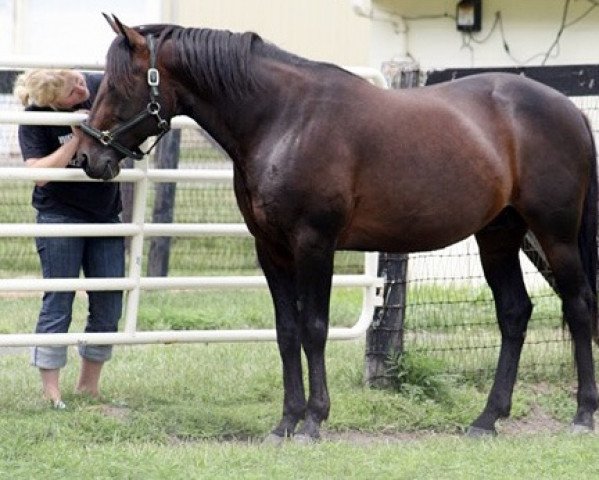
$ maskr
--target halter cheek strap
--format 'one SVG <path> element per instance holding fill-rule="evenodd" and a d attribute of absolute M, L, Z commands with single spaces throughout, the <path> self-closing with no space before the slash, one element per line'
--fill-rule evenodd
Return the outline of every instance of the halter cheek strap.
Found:
<path fill-rule="evenodd" d="M 82 131 L 99 141 L 102 145 L 111 147 L 118 151 L 127 157 L 137 160 L 141 160 L 145 155 L 149 154 L 161 138 L 165 134 L 170 130 L 170 123 L 160 115 L 161 106 L 158 100 L 159 95 L 160 75 L 156 67 L 156 55 L 155 40 L 153 35 L 147 35 L 146 38 L 150 54 L 150 66 L 147 72 L 147 83 L 150 88 L 149 94 L 150 100 L 145 109 L 131 119 L 121 125 L 108 130 L 101 131 L 91 126 L 86 122 L 82 122 L 81 127 Z M 121 144 L 117 139 L 119 135 L 133 127 L 148 117 L 155 117 L 160 133 L 157 136 L 155 141 L 145 153 L 138 148 L 135 152 Z"/>

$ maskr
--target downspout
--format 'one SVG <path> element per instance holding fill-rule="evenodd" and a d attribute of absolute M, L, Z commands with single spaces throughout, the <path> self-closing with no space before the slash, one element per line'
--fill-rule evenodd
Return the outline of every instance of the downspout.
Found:
<path fill-rule="evenodd" d="M 353 10 L 355 14 L 361 17 L 369 19 L 373 21 L 391 24 L 395 32 L 400 38 L 401 47 L 396 56 L 396 61 L 413 61 L 409 54 L 408 43 L 408 25 L 403 16 L 398 14 L 378 9 L 372 5 L 372 0 L 351 0 Z"/>

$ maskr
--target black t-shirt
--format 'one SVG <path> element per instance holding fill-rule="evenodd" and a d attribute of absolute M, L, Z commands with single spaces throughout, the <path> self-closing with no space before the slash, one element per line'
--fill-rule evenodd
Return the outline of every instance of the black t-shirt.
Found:
<path fill-rule="evenodd" d="M 48 182 L 43 187 L 35 186 L 32 196 L 32 205 L 39 211 L 51 211 L 85 220 L 101 222 L 113 220 L 121 211 L 120 189 L 118 182 Z M 20 125 L 18 133 L 19 141 L 23 159 L 41 158 L 51 154 L 70 139 L 72 135 L 71 126 L 24 125 Z M 81 109 L 90 109 L 95 98 L 102 78 L 102 74 L 84 74 L 90 96 L 88 100 L 74 107 L 73 111 Z M 51 107 L 28 106 L 25 111 L 52 111 Z M 66 168 L 80 168 L 73 160 Z"/>

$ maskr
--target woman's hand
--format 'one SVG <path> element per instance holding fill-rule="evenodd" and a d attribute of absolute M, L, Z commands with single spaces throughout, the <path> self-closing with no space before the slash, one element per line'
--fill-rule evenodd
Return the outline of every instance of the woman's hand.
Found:
<path fill-rule="evenodd" d="M 79 140 L 81 139 L 84 134 L 81 130 L 79 125 L 72 125 L 71 128 L 74 136 Z M 87 115 L 89 114 L 89 110 L 85 109 L 81 109 L 74 112 L 72 113 L 83 113 Z"/>

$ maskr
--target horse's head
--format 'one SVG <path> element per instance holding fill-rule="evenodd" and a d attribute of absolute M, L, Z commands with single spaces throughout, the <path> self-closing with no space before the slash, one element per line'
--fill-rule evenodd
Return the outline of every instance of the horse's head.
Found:
<path fill-rule="evenodd" d="M 87 121 L 80 126 L 86 134 L 82 136 L 78 151 L 78 157 L 86 173 L 91 177 L 107 180 L 116 176 L 120 172 L 119 161 L 126 157 L 141 159 L 144 154 L 139 147 L 149 137 L 155 135 L 162 136 L 170 127 L 169 121 L 174 114 L 174 99 L 172 90 L 165 86 L 165 74 L 161 79 L 159 67 L 161 63 L 157 50 L 157 37 L 150 27 L 131 28 L 122 24 L 116 17 L 104 16 L 117 35 L 108 52 L 107 57 L 106 71 Z"/>

